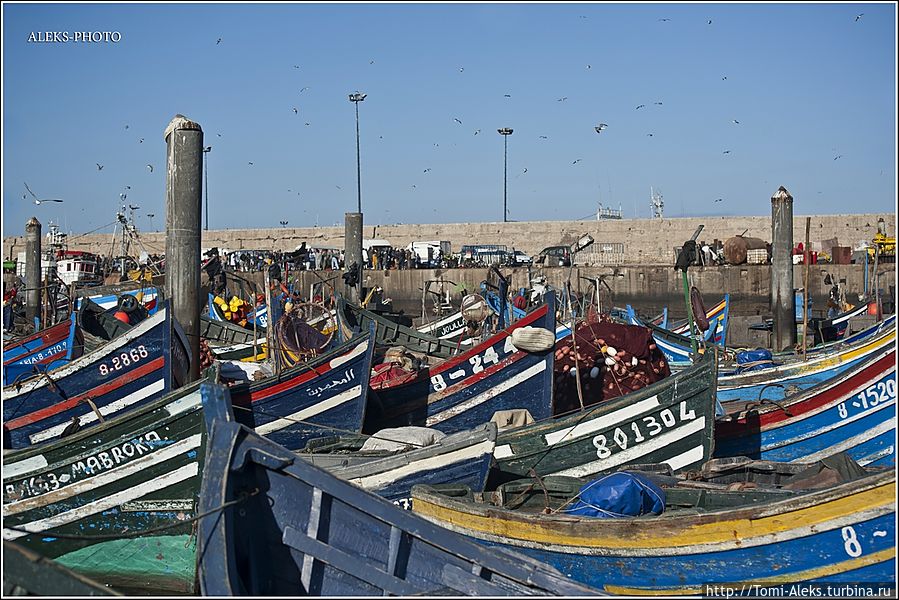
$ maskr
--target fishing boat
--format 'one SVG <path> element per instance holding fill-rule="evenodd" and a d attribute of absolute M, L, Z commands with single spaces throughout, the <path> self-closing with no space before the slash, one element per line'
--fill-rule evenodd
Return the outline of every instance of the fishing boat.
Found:
<path fill-rule="evenodd" d="M 133 410 L 125 411 L 99 425 L 37 447 L 16 450 L 4 455 L 3 484 L 3 537 L 98 582 L 128 593 L 193 593 L 196 570 L 195 539 L 192 534 L 207 438 L 200 399 L 202 379 Z"/>
<path fill-rule="evenodd" d="M 103 309 L 112 309 L 120 303 L 123 295 L 134 296 L 147 310 L 150 314 L 154 314 L 158 307 L 162 298 L 161 290 L 149 282 L 132 280 L 114 284 L 83 288 L 76 291 L 75 310 L 79 308 L 81 298 L 88 298 Z"/>
<path fill-rule="evenodd" d="M 672 329 L 668 329 L 650 322 L 645 321 L 639 318 L 631 305 L 627 305 L 625 311 L 626 318 L 629 323 L 650 328 L 658 346 L 663 352 L 670 363 L 675 364 L 689 363 L 691 359 L 692 345 L 689 335 L 689 324 Z M 725 295 L 725 298 L 706 313 L 709 323 L 709 328 L 702 335 L 702 339 L 705 343 L 709 343 L 721 346 L 725 344 L 728 319 L 729 303 L 729 295 Z"/>
<path fill-rule="evenodd" d="M 721 583 L 749 590 L 752 585 L 765 588 L 794 583 L 882 582 L 895 588 L 896 469 L 879 469 L 857 478 L 850 468 L 848 480 L 817 483 L 824 488 L 810 491 L 782 479 L 777 487 L 731 477 L 664 486 L 664 511 L 660 514 L 599 518 L 566 513 L 583 490 L 585 480 L 562 478 L 511 482 L 493 494 L 473 494 L 457 487 L 442 490 L 427 486 L 413 487 L 413 511 L 432 522 L 493 548 L 514 549 L 547 563 L 576 580 L 616 595 L 708 595 L 708 585 Z M 798 472 L 783 472 L 793 480 L 808 472 L 820 474 L 820 465 L 796 465 Z M 764 588 L 759 595 L 784 596 Z M 765 470 L 765 477 L 779 474 Z"/>
<path fill-rule="evenodd" d="M 251 329 L 245 328 L 227 321 L 219 321 L 211 319 L 205 315 L 200 315 L 200 337 L 208 342 L 211 349 L 217 360 L 239 360 L 258 355 L 267 347 L 266 332 L 264 328 L 255 332 Z"/>
<path fill-rule="evenodd" d="M 258 381 L 242 382 L 233 385 L 230 392 L 237 420 L 276 442 L 292 450 L 301 450 L 310 439 L 340 432 L 358 433 L 362 427 L 366 407 L 374 346 L 370 330 L 313 359 Z"/>
<path fill-rule="evenodd" d="M 15 543 L 3 540 L 3 596 L 24 596 L 29 595 L 52 596 L 117 596 L 121 594 L 88 578 L 78 574 L 41 555 L 26 549 Z"/>
<path fill-rule="evenodd" d="M 148 402 L 180 386 L 186 381 L 191 359 L 184 333 L 167 306 L 162 306 L 158 312 L 109 340 L 110 331 L 102 327 L 92 328 L 83 320 L 80 328 L 86 337 L 101 345 L 62 366 L 3 389 L 3 419 L 4 437 L 9 436 L 7 448 L 21 448 L 58 438 L 64 431 L 89 427 L 120 411 Z M 82 310 L 80 316 L 102 314 Z"/>
<path fill-rule="evenodd" d="M 551 346 L 545 350 L 531 352 L 517 349 L 512 342 L 512 336 L 516 330 L 526 327 L 538 328 L 551 332 L 555 330 L 555 296 L 550 292 L 545 303 L 505 329 L 459 355 L 422 368 L 411 381 L 399 383 L 389 382 L 372 390 L 363 433 L 373 433 L 384 428 L 410 425 L 432 427 L 448 433 L 469 429 L 491 420 L 495 412 L 503 410 L 527 410 L 535 421 L 546 418 L 552 413 L 552 377 L 554 354 Z"/>
<path fill-rule="evenodd" d="M 689 369 L 683 370 L 639 390 L 587 408 L 499 433 L 494 453 L 495 467 L 490 479 L 498 483 L 535 473 L 539 475 L 591 476 L 635 463 L 667 463 L 675 472 L 692 468 L 710 459 L 712 453 L 715 402 L 716 361 L 710 352 Z"/>
<path fill-rule="evenodd" d="M 3 347 L 3 385 L 8 385 L 29 374 L 33 373 L 35 365 L 41 370 L 49 370 L 70 359 L 74 350 L 74 345 L 70 343 L 74 338 L 75 334 L 73 330 L 76 319 L 70 315 L 70 317 L 52 326 L 25 337 L 12 341 Z"/>
<path fill-rule="evenodd" d="M 400 346 L 439 358 L 447 358 L 459 353 L 459 344 L 455 341 L 448 341 L 426 335 L 367 310 L 350 303 L 342 296 L 338 294 L 336 299 L 339 328 L 343 339 L 347 339 L 356 333 L 367 330 L 372 323 L 374 327 L 374 337 L 376 344 L 383 346 Z"/>
<path fill-rule="evenodd" d="M 483 491 L 492 461 L 497 432 L 496 423 L 487 423 L 471 430 L 445 435 L 435 430 L 419 428 L 386 429 L 371 436 L 356 436 L 346 435 L 312 440 L 298 455 L 305 460 L 343 479 L 390 500 L 404 508 L 410 508 L 410 489 L 415 484 L 461 484 L 477 491 Z M 366 449 L 366 440 L 377 442 L 374 449 Z"/>
<path fill-rule="evenodd" d="M 593 595 L 597 592 L 517 553 L 493 552 L 431 523 L 385 500 L 300 459 L 295 454 L 243 426 L 220 417 L 212 418 L 199 509 L 203 515 L 198 524 L 198 575 L 201 593 L 206 596 L 265 595 L 322 596 L 399 595 L 483 595 L 488 596 L 532 594 Z M 227 397 L 228 388 L 217 386 L 218 394 Z"/>
<path fill-rule="evenodd" d="M 249 328 L 255 323 L 257 327 L 264 329 L 268 326 L 268 305 L 263 305 L 254 308 L 247 313 L 247 321 Z M 208 293 L 208 311 L 207 315 L 210 320 L 228 322 L 222 309 L 216 301 L 225 302 L 222 298 L 218 297 L 211 293 Z"/>
<path fill-rule="evenodd" d="M 896 348 L 894 344 L 883 346 L 850 368 L 815 386 L 774 401 L 762 397 L 733 400 L 722 405 L 727 416 L 718 419 L 715 428 L 715 456 L 746 456 L 758 459 L 797 462 L 812 462 L 843 451 L 862 465 L 895 466 L 896 410 Z"/>
<path fill-rule="evenodd" d="M 788 394 L 807 389 L 842 373 L 888 346 L 896 346 L 896 329 L 895 325 L 871 337 L 843 347 L 838 347 L 830 351 L 818 352 L 803 360 L 801 355 L 778 356 L 783 359 L 783 363 L 767 368 L 739 373 L 720 373 L 718 380 L 718 398 L 722 403 L 733 400 L 762 399 L 762 393 L 767 400 L 780 401 Z"/>

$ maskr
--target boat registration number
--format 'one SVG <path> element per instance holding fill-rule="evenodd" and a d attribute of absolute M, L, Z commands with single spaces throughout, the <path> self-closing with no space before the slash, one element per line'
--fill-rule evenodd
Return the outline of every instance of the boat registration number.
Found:
<path fill-rule="evenodd" d="M 615 428 L 610 439 L 604 434 L 596 435 L 592 441 L 598 458 L 603 459 L 610 457 L 613 451 L 612 443 L 621 450 L 626 450 L 629 445 L 633 446 L 657 435 L 663 431 L 674 427 L 679 423 L 695 420 L 696 416 L 694 409 L 687 409 L 686 401 L 680 401 L 677 414 L 668 408 L 662 410 L 657 415 L 648 415 L 623 426 Z"/>

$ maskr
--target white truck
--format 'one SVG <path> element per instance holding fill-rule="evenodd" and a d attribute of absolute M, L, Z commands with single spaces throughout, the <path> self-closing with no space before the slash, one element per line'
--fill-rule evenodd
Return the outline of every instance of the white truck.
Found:
<path fill-rule="evenodd" d="M 419 258 L 420 263 L 429 267 L 437 267 L 441 258 L 449 257 L 451 253 L 451 242 L 447 241 L 416 241 L 409 244 L 406 249 L 415 253 Z"/>

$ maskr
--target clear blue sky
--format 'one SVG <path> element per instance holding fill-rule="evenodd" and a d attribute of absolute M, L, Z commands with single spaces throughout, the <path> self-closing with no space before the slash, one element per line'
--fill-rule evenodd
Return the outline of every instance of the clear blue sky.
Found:
<path fill-rule="evenodd" d="M 360 105 L 363 209 L 366 224 L 502 221 L 503 141 L 496 128 L 513 127 L 508 143 L 508 199 L 510 220 L 567 220 L 591 216 L 600 201 L 633 217 L 648 218 L 650 185 L 663 192 L 666 216 L 770 214 L 770 196 L 782 184 L 793 194 L 795 215 L 896 211 L 896 8 L 894 4 L 208 4 L 4 4 L 3 9 L 3 234 L 18 235 L 32 214 L 79 234 L 113 221 L 122 193 L 137 206 L 140 229 L 164 224 L 165 127 L 177 112 L 200 123 L 212 148 L 208 163 L 210 229 L 222 228 L 334 225 L 356 207 L 355 120 L 348 94 L 358 89 L 369 95 Z M 28 43 L 32 31 L 120 31 L 119 43 Z M 23 181 L 41 198 L 64 198 L 64 204 L 33 204 Z"/>

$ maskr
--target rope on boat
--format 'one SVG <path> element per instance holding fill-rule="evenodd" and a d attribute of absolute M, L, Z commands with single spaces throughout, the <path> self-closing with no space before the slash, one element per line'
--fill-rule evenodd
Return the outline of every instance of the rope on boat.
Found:
<path fill-rule="evenodd" d="M 209 510 L 205 512 L 177 522 L 144 530 L 114 534 L 82 535 L 50 533 L 52 530 L 33 531 L 23 528 L 12 526 L 5 526 L 4 529 L 34 535 L 44 535 L 63 539 L 82 540 L 109 540 L 137 538 L 172 529 L 197 521 L 212 514 L 216 513 L 243 502 L 259 493 L 259 488 L 255 488 L 250 492 L 242 492 L 239 498 L 226 502 L 218 507 Z"/>

